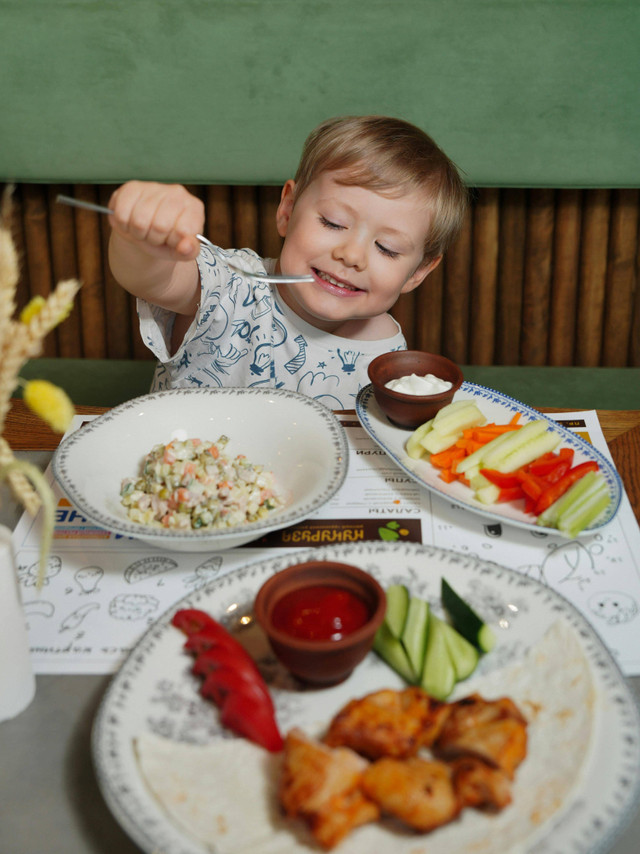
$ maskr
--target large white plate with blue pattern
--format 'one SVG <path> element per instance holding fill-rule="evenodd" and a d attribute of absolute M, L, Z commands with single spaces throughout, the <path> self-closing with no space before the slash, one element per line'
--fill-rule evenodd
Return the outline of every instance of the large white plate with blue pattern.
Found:
<path fill-rule="evenodd" d="M 350 834 L 339 846 L 340 854 L 425 854 L 568 854 L 599 854 L 609 849 L 634 816 L 640 793 L 640 718 L 637 704 L 618 667 L 594 629 L 570 602 L 540 582 L 485 560 L 419 544 L 368 542 L 281 553 L 220 577 L 177 603 L 146 632 L 110 683 L 93 726 L 92 750 L 100 787 L 115 818 L 143 851 L 154 854 L 228 854 L 223 844 L 210 846 L 170 819 L 145 783 L 136 756 L 136 741 L 145 734 L 171 740 L 178 756 L 186 745 L 237 747 L 238 762 L 250 761 L 242 790 L 231 795 L 245 807 L 235 817 L 246 830 L 242 851 L 299 854 L 318 850 L 300 823 L 284 819 L 273 802 L 261 846 L 249 840 L 251 820 L 261 812 L 256 800 L 274 799 L 279 771 L 266 762 L 272 755 L 257 748 L 258 762 L 251 761 L 248 743 L 221 727 L 215 707 L 198 695 L 198 680 L 191 672 L 191 659 L 183 650 L 184 636 L 170 624 L 173 613 L 180 607 L 202 608 L 224 624 L 252 653 L 270 687 L 282 733 L 298 726 L 313 736 L 349 700 L 383 688 L 403 688 L 404 682 L 372 652 L 344 683 L 320 690 L 302 689 L 275 660 L 258 626 L 250 619 L 257 589 L 273 574 L 302 560 L 331 559 L 354 564 L 371 573 L 381 584 L 404 583 L 441 617 L 440 584 L 444 576 L 494 629 L 498 642 L 469 680 L 458 684 L 451 700 L 477 691 L 487 697 L 512 696 L 529 718 L 529 754 L 515 774 L 512 806 L 495 816 L 469 810 L 458 820 L 427 835 L 406 834 L 387 824 L 366 826 Z M 200 788 L 206 813 L 227 818 L 222 802 Z"/>
<path fill-rule="evenodd" d="M 460 482 L 447 484 L 439 476 L 439 471 L 425 459 L 415 460 L 406 455 L 405 444 L 412 432 L 394 425 L 381 410 L 375 399 L 372 384 L 360 389 L 356 402 L 356 411 L 361 424 L 369 435 L 407 475 L 421 486 L 451 503 L 498 522 L 505 522 L 517 527 L 562 536 L 557 529 L 537 525 L 533 516 L 524 512 L 521 502 L 508 502 L 490 505 L 483 504 L 475 499 L 471 490 Z M 619 508 L 623 492 L 621 479 L 611 462 L 588 442 L 540 412 L 498 391 L 465 381 L 454 396 L 454 401 L 469 399 L 476 403 L 489 422 L 506 424 L 516 412 L 521 415 L 520 423 L 543 419 L 549 422 L 549 428 L 559 433 L 562 438 L 562 445 L 574 449 L 574 464 L 596 460 L 610 492 L 610 502 L 606 511 L 588 527 L 581 532 L 580 536 L 592 535 L 613 520 Z"/>

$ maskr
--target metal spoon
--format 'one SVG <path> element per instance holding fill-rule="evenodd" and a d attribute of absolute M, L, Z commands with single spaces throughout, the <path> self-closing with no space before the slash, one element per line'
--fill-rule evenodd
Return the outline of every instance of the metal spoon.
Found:
<path fill-rule="evenodd" d="M 304 275 L 300 276 L 259 273 L 245 270 L 237 266 L 229 260 L 230 256 L 227 252 L 214 244 L 201 234 L 194 235 L 202 244 L 207 246 L 217 255 L 224 260 L 228 267 L 248 278 L 273 283 L 293 284 L 300 282 L 313 282 L 314 278 L 310 275 Z M 55 199 L 59 203 L 107 215 L 112 215 L 113 211 L 107 207 L 76 199 L 59 193 Z"/>

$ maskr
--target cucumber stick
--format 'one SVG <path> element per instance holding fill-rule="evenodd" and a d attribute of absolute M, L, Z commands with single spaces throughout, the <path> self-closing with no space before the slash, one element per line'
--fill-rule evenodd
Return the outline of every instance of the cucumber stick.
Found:
<path fill-rule="evenodd" d="M 557 433 L 549 429 L 522 445 L 517 447 L 512 451 L 494 467 L 499 471 L 505 473 L 513 472 L 527 465 L 540 456 L 546 453 L 554 450 L 561 441 L 561 436 Z"/>
<path fill-rule="evenodd" d="M 389 610 L 375 638 L 373 650 L 408 683 L 418 685 L 438 700 L 449 696 L 456 683 L 471 676 L 478 663 L 483 649 L 461 634 L 457 628 L 435 615 L 431 610 L 427 601 L 410 595 L 406 585 L 395 584 L 388 587 L 387 594 L 391 601 L 392 629 L 388 621 Z M 484 630 L 480 632 L 484 647 L 492 647 L 490 627 L 484 625 Z M 402 623 L 402 632 L 400 636 L 394 634 Z M 443 590 L 446 583 L 443 578 Z M 481 622 L 476 614 L 475 619 Z"/>
<path fill-rule="evenodd" d="M 425 656 L 426 645 L 429 616 L 429 607 L 427 602 L 417 597 L 410 597 L 407 615 L 401 639 L 404 648 L 414 673 L 418 674 L 422 672 Z"/>
<path fill-rule="evenodd" d="M 433 425 L 433 429 L 442 435 L 456 434 L 458 439 L 463 430 L 485 423 L 486 419 L 475 403 L 470 400 L 463 402 L 459 402 L 466 404 L 453 408 L 445 407 L 438 412 L 434 418 Z"/>
<path fill-rule="evenodd" d="M 468 641 L 447 622 L 442 621 L 442 629 L 444 634 L 446 646 L 454 667 L 456 675 L 456 681 L 461 681 L 469 677 L 478 665 L 480 654 L 479 650 Z"/>
<path fill-rule="evenodd" d="M 422 448 L 430 454 L 436 454 L 449 448 L 456 443 L 461 434 L 457 432 L 449 434 L 442 434 L 433 428 L 425 437 L 421 442 Z"/>
<path fill-rule="evenodd" d="M 465 638 L 482 652 L 489 652 L 495 644 L 496 639 L 492 629 L 476 613 L 455 591 L 443 577 L 441 583 L 441 596 L 443 604 L 451 619 L 453 627 Z"/>
<path fill-rule="evenodd" d="M 557 524 L 558 529 L 571 538 L 576 537 L 578 533 L 588 526 L 603 513 L 610 503 L 610 495 L 603 477 L 601 483 L 595 483 L 577 506 L 573 506 L 560 515 Z"/>
<path fill-rule="evenodd" d="M 467 407 L 473 401 L 469 399 L 460 400 L 454 401 L 441 409 L 435 414 L 433 421 L 434 423 L 441 422 L 449 415 L 455 412 L 457 412 Z"/>
<path fill-rule="evenodd" d="M 409 604 L 410 597 L 408 588 L 404 585 L 400 584 L 393 584 L 388 587 L 386 591 L 386 611 L 384 620 L 393 636 L 400 639 L 405 625 Z"/>
<path fill-rule="evenodd" d="M 403 645 L 399 639 L 393 636 L 386 623 L 384 621 L 376 633 L 374 640 L 373 650 L 394 670 L 407 682 L 411 684 L 415 684 L 417 677 L 413 671 Z"/>
<path fill-rule="evenodd" d="M 528 423 L 519 429 L 503 433 L 460 461 L 457 466 L 457 472 L 464 473 L 476 466 L 483 468 L 497 468 L 500 462 L 538 436 L 547 431 L 547 421 L 537 420 Z"/>
<path fill-rule="evenodd" d="M 445 635 L 444 622 L 432 614 L 429 621 L 424 665 L 421 674 L 419 684 L 429 695 L 439 700 L 444 700 L 451 694 L 456 683 L 456 670 L 448 649 Z"/>
<path fill-rule="evenodd" d="M 538 525 L 556 527 L 568 536 L 573 537 L 598 517 L 608 506 L 610 499 L 608 488 L 603 476 L 598 472 L 588 472 L 574 484 L 555 502 L 536 519 Z"/>
<path fill-rule="evenodd" d="M 418 427 L 409 437 L 405 445 L 405 449 L 409 457 L 413 459 L 420 459 L 425 452 L 422 441 L 432 429 L 433 418 Z"/>

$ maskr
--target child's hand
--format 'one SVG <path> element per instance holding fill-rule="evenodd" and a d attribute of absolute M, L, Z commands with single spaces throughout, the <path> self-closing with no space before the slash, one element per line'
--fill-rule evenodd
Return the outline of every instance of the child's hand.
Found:
<path fill-rule="evenodd" d="M 123 185 L 114 192 L 109 203 L 114 212 L 110 219 L 114 232 L 130 243 L 137 245 L 139 249 L 151 256 L 176 261 L 188 261 L 196 258 L 200 250 L 200 244 L 195 235 L 202 232 L 204 227 L 204 204 L 180 185 L 169 185 L 147 182 L 132 181 Z"/>

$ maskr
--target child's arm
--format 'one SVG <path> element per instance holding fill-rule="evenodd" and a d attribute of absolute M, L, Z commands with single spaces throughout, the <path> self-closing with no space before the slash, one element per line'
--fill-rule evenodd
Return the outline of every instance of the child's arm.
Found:
<path fill-rule="evenodd" d="M 114 212 L 110 218 L 112 229 L 109 247 L 109 261 L 114 277 L 130 293 L 178 314 L 192 318 L 197 310 L 200 296 L 199 275 L 196 260 L 201 246 L 195 235 L 204 231 L 204 205 L 182 186 L 133 181 L 121 186 L 111 197 L 110 206 Z"/>

